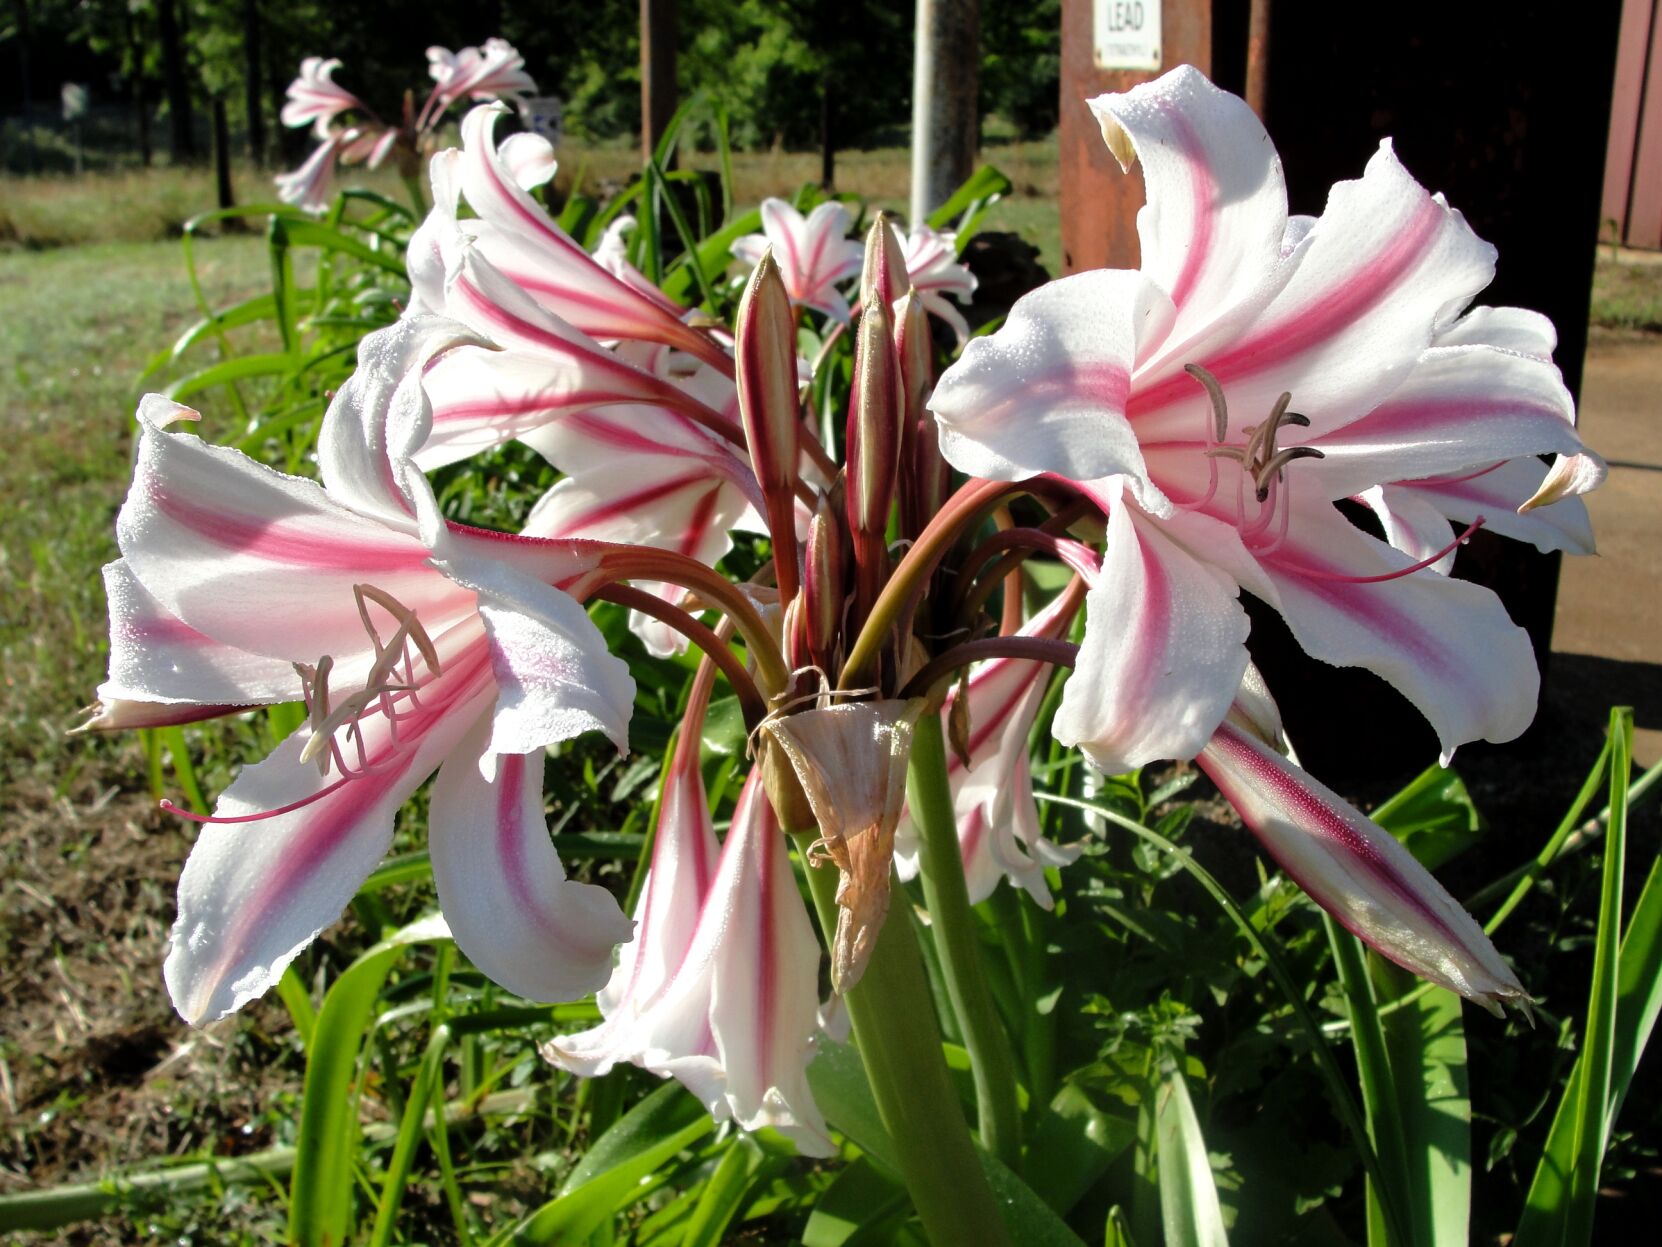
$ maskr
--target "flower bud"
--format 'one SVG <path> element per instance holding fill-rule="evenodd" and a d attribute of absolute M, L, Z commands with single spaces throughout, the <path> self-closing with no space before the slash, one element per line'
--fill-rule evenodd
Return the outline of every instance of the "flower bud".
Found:
<path fill-rule="evenodd" d="M 853 544 L 861 616 L 868 610 L 886 573 L 886 534 L 898 469 L 903 405 L 900 372 L 892 334 L 892 319 L 887 304 L 875 301 L 866 305 L 857 330 L 853 380 L 847 434 L 847 513 Z"/>
<path fill-rule="evenodd" d="M 777 262 L 768 250 L 754 270 L 741 301 L 736 320 L 736 378 L 738 399 L 752 464 L 765 500 L 781 602 L 788 602 L 797 591 L 794 493 L 797 480 L 800 418 L 796 364 L 794 319 Z"/>
<path fill-rule="evenodd" d="M 903 406 L 902 435 L 898 476 L 902 535 L 909 538 L 917 536 L 937 508 L 925 508 L 920 497 L 917 442 L 919 421 L 928 418 L 925 403 L 934 382 L 934 347 L 927 314 L 915 290 L 908 290 L 896 310 L 895 340 L 900 371 Z"/>
<path fill-rule="evenodd" d="M 892 214 L 880 210 L 867 234 L 861 281 L 861 302 L 863 306 L 876 301 L 891 304 L 904 295 L 910 285 L 903 250 L 896 232 Z"/>
<path fill-rule="evenodd" d="M 809 525 L 804 562 L 803 619 L 809 652 L 814 662 L 828 672 L 835 663 L 838 636 L 846 599 L 841 531 L 830 499 L 822 495 Z"/>

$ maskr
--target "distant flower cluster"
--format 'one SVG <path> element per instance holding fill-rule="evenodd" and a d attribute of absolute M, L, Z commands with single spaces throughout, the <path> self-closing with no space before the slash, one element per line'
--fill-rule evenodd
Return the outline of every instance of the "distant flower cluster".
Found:
<path fill-rule="evenodd" d="M 337 164 L 363 164 L 376 169 L 393 155 L 405 176 L 416 176 L 422 156 L 429 154 L 435 133 L 449 107 L 465 99 L 482 100 L 510 99 L 534 93 L 537 88 L 517 50 L 505 40 L 492 37 L 481 47 L 466 47 L 455 53 L 437 45 L 426 50 L 433 86 L 419 112 L 414 110 L 414 95 L 406 93 L 399 122 L 389 124 L 352 93 L 332 80 L 342 61 L 309 56 L 302 61 L 299 76 L 290 84 L 280 117 L 283 124 L 296 128 L 308 126 L 321 142 L 298 169 L 275 178 L 281 201 L 319 212 L 328 204 Z"/>

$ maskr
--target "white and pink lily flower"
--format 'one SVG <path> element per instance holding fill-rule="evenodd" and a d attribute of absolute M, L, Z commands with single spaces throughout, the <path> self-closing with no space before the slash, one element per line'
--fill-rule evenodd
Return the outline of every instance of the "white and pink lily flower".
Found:
<path fill-rule="evenodd" d="M 191 1023 L 224 1016 L 272 986 L 288 963 L 338 915 L 390 845 L 395 811 L 436 768 L 429 843 L 440 901 L 458 943 L 482 970 L 518 993 L 537 999 L 573 999 L 606 981 L 613 949 L 632 929 L 607 891 L 565 879 L 543 821 L 541 775 L 544 746 L 598 728 L 624 747 L 634 684 L 577 602 L 553 586 L 594 569 L 604 549 L 591 543 L 523 541 L 446 525 L 409 454 L 426 436 L 426 405 L 418 385 L 422 362 L 458 340 L 459 327 L 429 322 L 403 323 L 364 340 L 359 370 L 334 399 L 320 450 L 327 488 L 266 469 L 235 451 L 165 430 L 164 421 L 196 414 L 154 398 L 146 401 L 134 485 L 120 516 L 111 692 L 176 708 L 307 700 L 310 722 L 223 793 L 180 878 L 180 911 L 164 973 L 176 1006 Z"/>
<path fill-rule="evenodd" d="M 336 131 L 328 134 L 324 142 L 314 149 L 300 167 L 288 173 L 277 175 L 274 181 L 280 201 L 313 212 L 323 212 L 330 202 L 336 163 L 342 148 L 349 140 L 352 132 Z"/>
<path fill-rule="evenodd" d="M 979 283 L 967 265 L 959 262 L 955 232 L 937 231 L 925 224 L 918 224 L 904 236 L 896 225 L 893 232 L 901 245 L 907 280 L 918 295 L 926 311 L 945 322 L 953 331 L 960 346 L 968 339 L 970 330 L 964 315 L 946 296 L 951 296 L 960 303 L 969 303 Z"/>
<path fill-rule="evenodd" d="M 506 109 L 499 105 L 480 105 L 469 112 L 462 124 L 463 149 L 438 154 L 432 165 L 434 212 L 411 248 L 412 276 L 421 295 L 446 271 L 450 236 L 458 236 L 545 310 L 585 335 L 606 342 L 645 342 L 675 347 L 731 376 L 732 358 L 708 335 L 684 323 L 681 310 L 659 292 L 647 292 L 609 271 L 557 225 L 519 179 L 528 162 L 514 159 L 507 143 L 499 149 L 492 135 L 496 120 Z M 457 221 L 457 199 L 464 198 L 476 216 Z"/>
<path fill-rule="evenodd" d="M 1287 759 L 1261 737 L 1247 717 L 1230 716 L 1195 759 L 1279 866 L 1316 902 L 1356 936 L 1405 969 L 1472 1000 L 1499 1016 L 1505 1003 L 1527 1008 L 1530 998 L 1479 925 L 1397 839 Z"/>
<path fill-rule="evenodd" d="M 1333 664 L 1373 669 L 1415 703 L 1435 726 L 1446 755 L 1465 740 L 1511 740 L 1531 721 L 1539 681 L 1528 639 L 1486 589 L 1435 574 L 1428 558 L 1412 558 L 1354 528 L 1332 503 L 1382 485 L 1449 479 L 1544 454 L 1580 455 L 1569 398 L 1552 364 L 1517 344 L 1542 338 L 1534 319 L 1513 309 L 1461 311 L 1492 277 L 1494 253 L 1445 202 L 1417 185 L 1384 143 L 1359 181 L 1337 184 L 1320 219 L 1289 218 L 1280 163 L 1262 127 L 1245 104 L 1186 66 L 1129 92 L 1092 101 L 1110 148 L 1125 166 L 1140 158 L 1149 200 L 1139 216 L 1142 270 L 1089 272 L 1054 282 L 1020 301 L 998 334 L 971 341 L 932 397 L 945 457 L 966 473 L 1005 481 L 1052 475 L 1073 483 L 1108 515 L 1102 576 L 1089 595 L 1086 640 L 1056 720 L 1056 734 L 1113 773 L 1162 757 L 1195 757 L 1224 718 L 1246 666 L 1243 588 L 1278 610 L 1308 654 Z"/>
<path fill-rule="evenodd" d="M 1079 846 L 1057 844 L 1044 837 L 1033 792 L 1030 754 L 1032 729 L 1049 684 L 1052 667 L 1041 661 L 1009 657 L 986 660 L 971 672 L 966 689 L 955 686 L 940 714 L 950 725 L 961 697 L 966 697 L 968 766 L 960 756 L 949 757 L 948 771 L 969 898 L 975 904 L 990 898 L 1002 877 L 1022 888 L 1045 910 L 1054 906 L 1044 870 L 1072 864 L 1082 851 Z M 1078 609 L 1077 595 L 1061 594 L 1022 627 L 1017 636 L 1060 639 Z M 895 864 L 902 880 L 914 877 L 919 869 L 918 847 L 908 818 L 903 820 L 896 834 Z"/>
<path fill-rule="evenodd" d="M 640 933 L 598 999 L 606 1020 L 591 1030 L 550 1040 L 542 1052 L 552 1063 L 585 1076 L 599 1076 L 623 1061 L 678 1079 L 720 1120 L 730 1118 L 746 1129 L 773 1128 L 792 1139 L 803 1155 L 826 1156 L 835 1152 L 805 1076 L 819 1024 L 818 973 L 820 949 L 789 864 L 787 842 L 755 772 L 742 789 L 719 860 L 697 761 L 698 732 L 684 734 L 665 788 L 651 870 L 637 915 Z"/>
<path fill-rule="evenodd" d="M 467 97 L 477 100 L 536 93 L 535 82 L 524 68 L 524 59 L 510 43 L 498 36 L 486 40 L 482 47 L 465 47 L 455 53 L 438 45 L 428 48 L 429 71 L 436 84 L 435 92 L 439 110 Z"/>
<path fill-rule="evenodd" d="M 343 63 L 338 59 L 312 56 L 303 59 L 298 77 L 292 81 L 287 90 L 287 98 L 280 114 L 280 120 L 286 126 L 297 128 L 310 124 L 316 137 L 323 140 L 329 136 L 332 120 L 344 111 L 354 110 L 373 116 L 357 97 L 333 81 L 332 75 Z"/>
<path fill-rule="evenodd" d="M 754 269 L 770 246 L 779 265 L 791 304 L 816 310 L 832 320 L 847 324 L 851 315 L 847 299 L 835 286 L 861 273 L 863 253 L 859 243 L 848 238 L 851 223 L 847 210 L 839 201 L 829 200 L 817 205 L 806 218 L 787 201 L 769 197 L 759 207 L 764 233 L 743 236 L 731 243 L 730 252 L 748 268 Z"/>

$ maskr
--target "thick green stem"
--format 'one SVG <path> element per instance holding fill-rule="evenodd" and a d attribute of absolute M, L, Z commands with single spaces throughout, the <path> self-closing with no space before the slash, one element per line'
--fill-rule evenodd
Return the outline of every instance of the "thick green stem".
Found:
<path fill-rule="evenodd" d="M 939 714 L 925 713 L 915 729 L 908 778 L 909 809 L 920 847 L 921 878 L 932 932 L 951 1000 L 968 1050 L 977 1097 L 980 1136 L 985 1147 L 1007 1165 L 1020 1171 L 1020 1123 L 1012 1050 L 985 981 L 977 945 L 976 920 L 969 901 L 948 776 L 944 737 Z"/>
<path fill-rule="evenodd" d="M 930 1003 L 929 986 L 903 910 L 897 905 L 890 911 L 860 981 L 844 996 L 854 1035 L 885 1129 L 893 1140 L 903 1179 L 931 1242 L 938 1247 L 972 1243 L 1006 1247 L 1011 1241 L 971 1139 L 941 1050 L 941 1037 Z M 835 930 L 837 873 L 829 864 L 806 871 L 822 927 L 828 932 Z"/>

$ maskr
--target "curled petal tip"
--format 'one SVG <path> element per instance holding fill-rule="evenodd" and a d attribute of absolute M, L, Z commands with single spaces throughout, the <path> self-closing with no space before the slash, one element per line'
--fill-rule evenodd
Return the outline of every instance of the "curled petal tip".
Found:
<path fill-rule="evenodd" d="M 1590 492 L 1602 485 L 1608 475 L 1608 468 L 1604 460 L 1596 452 L 1585 449 L 1574 455 L 1558 455 L 1535 494 L 1517 508 L 1519 514 L 1524 514 L 1536 508 L 1550 505 L 1566 498 Z"/>

